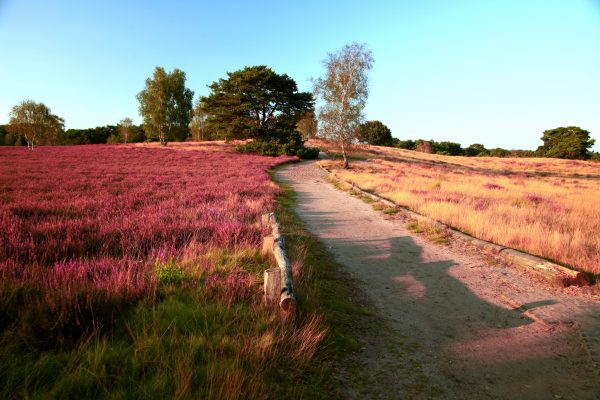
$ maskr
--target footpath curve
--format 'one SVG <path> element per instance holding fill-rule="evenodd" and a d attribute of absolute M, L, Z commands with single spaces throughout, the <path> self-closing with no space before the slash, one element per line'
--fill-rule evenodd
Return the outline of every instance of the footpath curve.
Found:
<path fill-rule="evenodd" d="M 380 398 L 507 399 L 511 398 L 542 399 L 600 399 L 600 376 L 594 360 L 600 347 L 600 303 L 599 299 L 576 288 L 559 288 L 542 285 L 524 271 L 490 261 L 489 257 L 477 250 L 450 242 L 447 246 L 435 245 L 409 233 L 400 221 L 391 220 L 362 201 L 334 188 L 326 179 L 326 173 L 318 168 L 314 161 L 287 165 L 277 172 L 277 178 L 291 185 L 297 194 L 297 212 L 310 231 L 321 239 L 366 297 L 383 322 L 378 335 L 357 332 L 362 351 L 349 355 L 338 371 L 341 393 L 348 398 Z"/>

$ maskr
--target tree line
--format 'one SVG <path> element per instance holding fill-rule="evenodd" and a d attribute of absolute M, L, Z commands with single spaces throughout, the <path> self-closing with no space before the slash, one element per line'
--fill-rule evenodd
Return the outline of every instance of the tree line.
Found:
<path fill-rule="evenodd" d="M 544 131 L 541 139 L 543 144 L 535 150 L 509 150 L 501 148 L 494 148 L 488 149 L 484 145 L 476 143 L 463 148 L 460 143 L 448 141 L 440 141 L 417 139 L 419 140 L 401 140 L 392 136 L 391 130 L 380 121 L 367 121 L 359 126 L 357 133 L 357 142 L 381 146 L 385 146 L 436 154 L 453 156 L 486 157 L 541 157 L 571 159 L 591 159 L 600 160 L 600 153 L 589 150 L 596 141 L 590 137 L 590 132 L 576 126 L 562 127 Z"/>
<path fill-rule="evenodd" d="M 344 167 L 348 167 L 347 151 L 353 143 L 366 143 L 447 155 L 480 156 L 500 156 L 575 158 L 579 159 L 600 158 L 598 154 L 590 151 L 595 141 L 586 130 L 572 126 L 544 131 L 542 138 L 543 144 L 535 151 L 524 150 L 486 149 L 482 144 L 473 144 L 465 148 L 456 142 L 425 140 L 402 140 L 393 137 L 389 128 L 379 121 L 365 121 L 364 110 L 368 97 L 368 73 L 372 68 L 375 59 L 366 44 L 353 43 L 327 55 L 323 62 L 325 73 L 320 77 L 313 80 L 313 92 L 300 92 L 295 81 L 286 74 L 278 74 L 265 65 L 247 67 L 230 73 L 209 85 L 210 93 L 193 102 L 194 92 L 185 85 L 186 73 L 177 68 L 170 72 L 161 67 L 156 67 L 152 76 L 146 79 L 144 88 L 136 95 L 143 124 L 135 126 L 130 118 L 125 118 L 117 124 L 93 128 L 64 130 L 65 122 L 44 104 L 27 99 L 11 109 L 9 125 L 0 126 L 0 145 L 27 145 L 30 149 L 39 144 L 87 144 L 156 141 L 166 146 L 169 141 L 253 139 L 237 148 L 243 152 L 256 152 L 267 155 L 289 154 L 309 158 L 316 157 L 318 150 L 303 147 L 306 139 L 320 137 L 335 141 L 339 146 L 344 162 Z"/>

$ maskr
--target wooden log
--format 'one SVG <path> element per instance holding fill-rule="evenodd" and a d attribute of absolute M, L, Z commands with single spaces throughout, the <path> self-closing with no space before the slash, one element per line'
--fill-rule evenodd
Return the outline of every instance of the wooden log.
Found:
<path fill-rule="evenodd" d="M 262 254 L 266 256 L 269 256 L 273 254 L 274 241 L 274 237 L 271 235 L 263 237 L 262 250 Z"/>
<path fill-rule="evenodd" d="M 294 311 L 296 299 L 294 294 L 292 276 L 292 266 L 285 252 L 283 237 L 281 236 L 276 238 L 273 249 L 275 259 L 281 271 L 280 277 L 281 281 L 280 292 L 280 306 L 285 311 Z"/>
<path fill-rule="evenodd" d="M 588 277 L 585 273 L 569 269 L 535 256 L 511 249 L 503 249 L 500 254 L 511 261 L 516 265 L 534 270 L 537 275 L 550 282 L 564 286 L 576 285 L 579 286 L 585 286 L 590 284 Z"/>
<path fill-rule="evenodd" d="M 264 271 L 264 295 L 266 303 L 279 303 L 281 294 L 281 268 L 274 268 L 268 269 Z"/>
<path fill-rule="evenodd" d="M 293 287 L 292 266 L 286 254 L 285 247 L 285 241 L 282 233 L 282 229 L 277 221 L 274 213 L 261 215 L 261 222 L 271 227 L 272 234 L 263 238 L 262 250 L 263 254 L 272 254 L 278 266 L 279 275 L 275 276 L 274 269 L 265 270 L 265 282 L 264 284 L 265 298 L 270 299 L 274 296 L 273 291 L 276 286 L 278 290 L 277 295 L 280 306 L 284 311 L 291 312 L 295 311 L 296 299 Z M 273 279 L 278 279 L 278 287 L 272 283 Z"/>

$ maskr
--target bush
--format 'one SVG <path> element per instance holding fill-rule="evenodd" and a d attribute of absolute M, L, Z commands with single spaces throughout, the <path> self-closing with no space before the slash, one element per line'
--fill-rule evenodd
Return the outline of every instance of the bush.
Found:
<path fill-rule="evenodd" d="M 400 140 L 396 138 L 393 138 L 393 146 L 399 148 L 409 150 L 415 150 L 417 143 L 415 140 Z"/>
<path fill-rule="evenodd" d="M 297 156 L 304 159 L 313 159 L 318 157 L 319 149 L 317 148 L 310 148 L 304 147 L 304 142 L 298 132 L 294 132 L 287 136 L 287 142 L 280 142 L 276 140 L 266 140 L 256 139 L 250 142 L 237 146 L 236 151 L 243 153 L 257 153 L 264 156 L 277 156 L 282 155 Z"/>
<path fill-rule="evenodd" d="M 303 147 L 299 149 L 298 150 L 296 154 L 299 158 L 304 159 L 314 159 L 318 158 L 318 157 L 320 150 L 319 148 L 311 147 Z"/>

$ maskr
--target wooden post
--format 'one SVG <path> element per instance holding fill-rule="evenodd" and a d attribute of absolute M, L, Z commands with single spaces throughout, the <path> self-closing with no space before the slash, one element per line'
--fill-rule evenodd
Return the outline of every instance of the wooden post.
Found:
<path fill-rule="evenodd" d="M 273 254 L 274 242 L 274 237 L 271 235 L 263 237 L 262 250 L 262 254 L 266 256 L 272 255 Z"/>
<path fill-rule="evenodd" d="M 264 290 L 265 300 L 267 303 L 278 302 L 280 301 L 281 289 L 281 271 L 279 267 L 275 268 L 268 269 L 264 271 Z"/>

